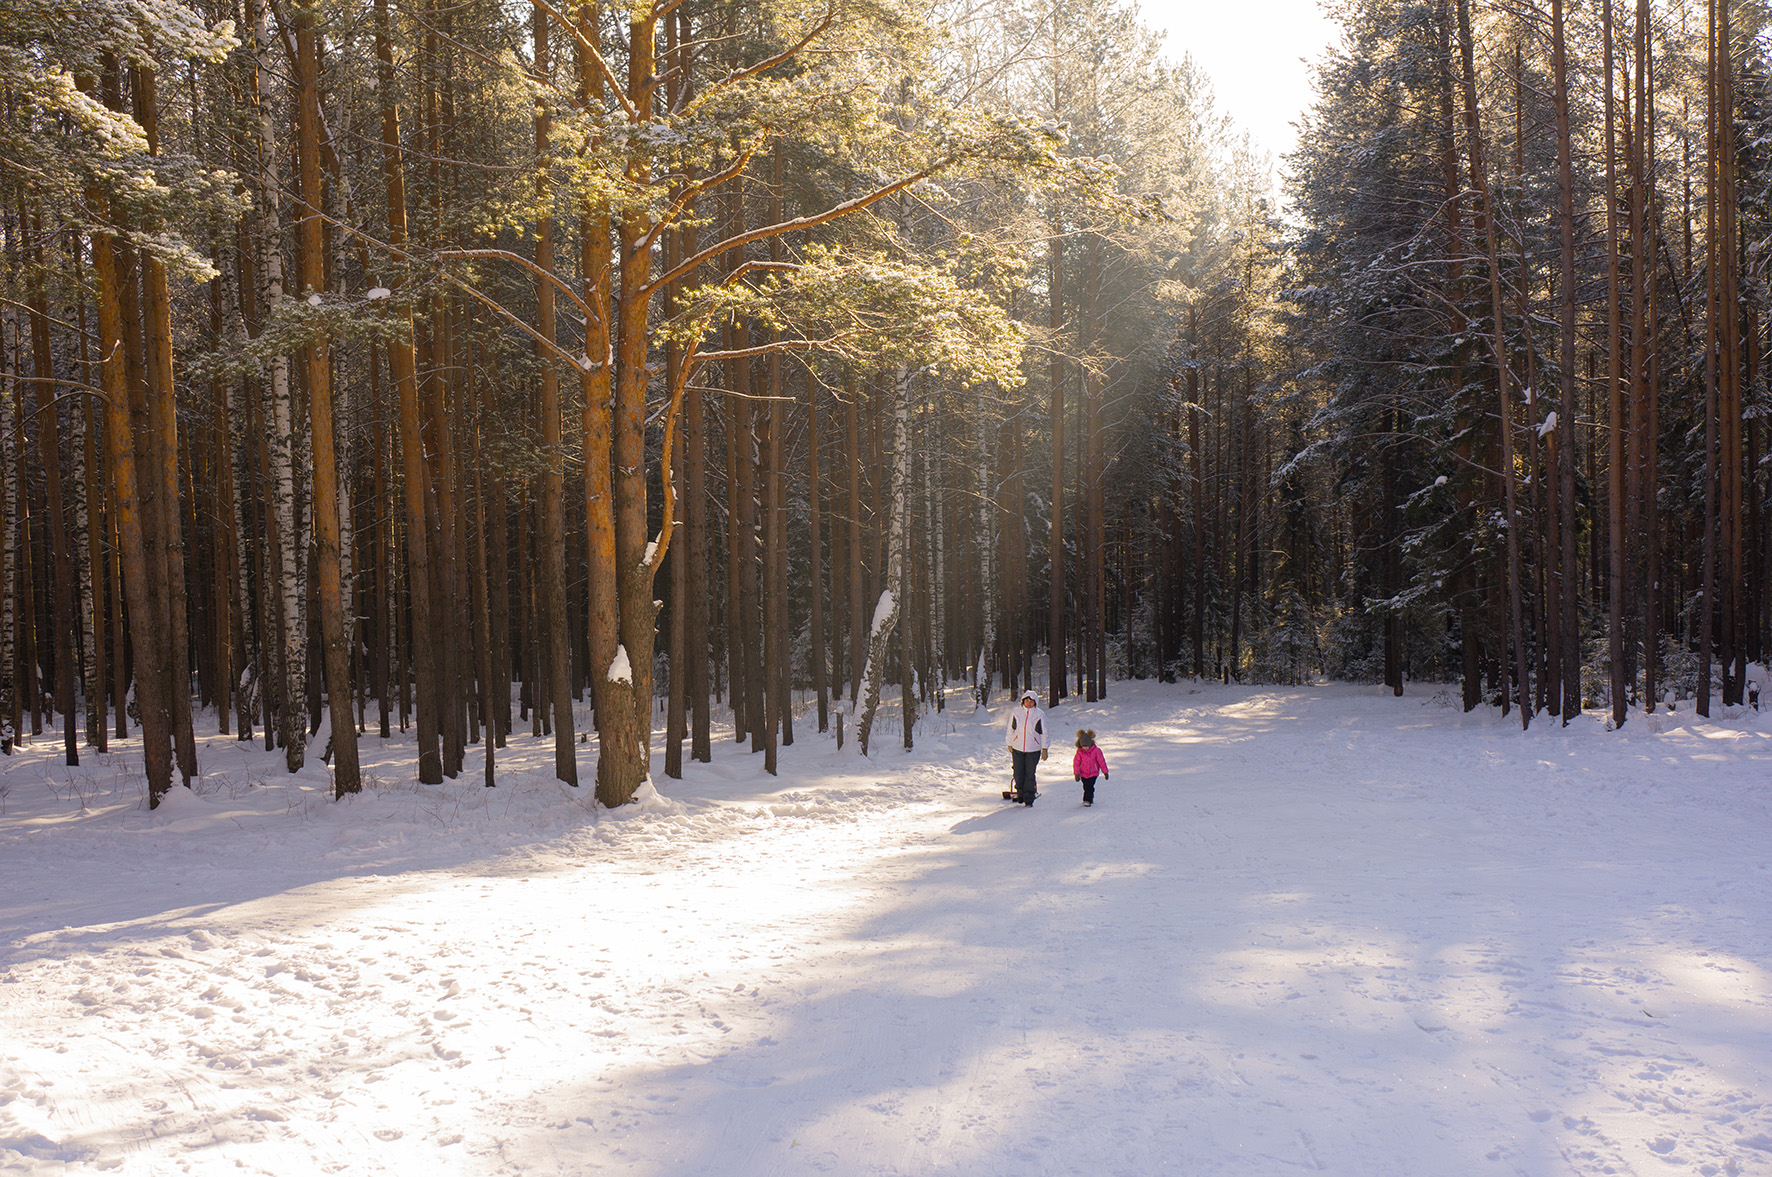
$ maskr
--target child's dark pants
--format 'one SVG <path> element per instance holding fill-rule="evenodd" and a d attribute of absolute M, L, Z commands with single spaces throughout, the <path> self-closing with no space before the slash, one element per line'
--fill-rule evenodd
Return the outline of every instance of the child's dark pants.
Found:
<path fill-rule="evenodd" d="M 1095 776 L 1082 777 L 1083 793 L 1083 802 L 1087 805 L 1092 805 L 1094 797 L 1094 788 L 1097 777 Z"/>

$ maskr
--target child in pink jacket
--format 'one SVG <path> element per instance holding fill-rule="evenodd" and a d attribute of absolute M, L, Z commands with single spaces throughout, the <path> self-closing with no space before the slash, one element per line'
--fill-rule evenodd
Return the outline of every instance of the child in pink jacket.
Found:
<path fill-rule="evenodd" d="M 1095 742 L 1095 731 L 1084 729 L 1078 731 L 1076 739 L 1077 750 L 1073 758 L 1073 778 L 1083 783 L 1083 806 L 1093 806 L 1094 788 L 1097 776 L 1107 779 L 1109 775 L 1104 755 Z"/>

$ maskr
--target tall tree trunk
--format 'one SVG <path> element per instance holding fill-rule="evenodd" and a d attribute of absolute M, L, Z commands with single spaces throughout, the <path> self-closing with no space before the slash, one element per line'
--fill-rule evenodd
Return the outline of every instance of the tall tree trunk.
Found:
<path fill-rule="evenodd" d="M 1657 670 L 1659 665 L 1661 552 L 1658 489 L 1660 338 L 1658 313 L 1659 269 L 1654 262 L 1658 252 L 1660 211 L 1652 178 L 1655 173 L 1654 99 L 1652 46 L 1646 0 L 1638 0 L 1643 72 L 1648 80 L 1644 83 L 1643 117 L 1645 128 L 1642 146 L 1646 186 L 1644 214 L 1646 225 L 1643 252 L 1647 279 L 1644 299 L 1645 345 L 1648 356 L 1644 382 L 1642 501 L 1645 533 L 1643 648 L 1646 709 L 1653 710 L 1658 700 Z"/>
<path fill-rule="evenodd" d="M 1562 571 L 1560 632 L 1562 636 L 1561 711 L 1565 725 L 1578 716 L 1581 709 L 1581 637 L 1577 605 L 1578 579 L 1577 538 L 1575 524 L 1575 428 L 1576 416 L 1575 329 L 1576 297 L 1574 189 L 1563 0 L 1552 0 L 1553 90 L 1556 120 L 1561 246 L 1561 345 L 1559 357 L 1562 387 L 1562 412 L 1557 429 L 1559 438 Z"/>
<path fill-rule="evenodd" d="M 1055 231 L 1049 243 L 1048 272 L 1049 320 L 1052 351 L 1049 366 L 1050 425 L 1052 438 L 1052 500 L 1050 506 L 1049 560 L 1050 564 L 1048 648 L 1049 657 L 1047 707 L 1056 708 L 1067 694 L 1064 519 L 1064 365 L 1059 350 L 1058 338 L 1063 326 L 1062 272 L 1063 256 L 1063 238 Z"/>
<path fill-rule="evenodd" d="M 487 539 L 486 478 L 482 447 L 485 417 L 483 412 L 473 432 L 474 527 L 475 539 L 474 568 L 474 594 L 477 600 L 476 625 L 481 712 L 483 725 L 484 786 L 490 788 L 496 785 L 495 764 L 500 718 L 495 702 L 494 685 L 496 677 L 501 684 L 505 682 L 502 674 L 495 676 L 488 566 Z"/>
<path fill-rule="evenodd" d="M 271 411 L 269 444 L 272 472 L 269 491 L 275 539 L 270 549 L 270 590 L 276 603 L 277 640 L 271 689 L 288 772 L 299 772 L 305 761 L 306 737 L 300 719 L 305 663 L 297 569 L 303 564 L 294 515 L 293 429 L 287 355 L 278 354 L 271 360 Z M 266 0 L 252 0 L 257 64 L 260 193 L 264 201 L 263 248 L 267 314 L 275 315 L 283 298 L 284 261 L 281 244 L 281 149 L 275 134 L 271 20 Z"/>
<path fill-rule="evenodd" d="M 228 422 L 228 382 L 218 373 L 209 379 L 211 417 L 209 434 L 210 466 L 210 493 L 214 517 L 210 593 L 213 604 L 210 626 L 210 656 L 214 665 L 215 703 L 219 734 L 229 735 L 231 692 L 234 682 L 233 654 L 237 621 L 233 614 L 232 578 L 236 532 L 230 469 L 231 437 Z M 220 258 L 216 258 L 218 276 L 209 282 L 210 338 L 218 345 L 223 335 L 223 297 Z"/>
<path fill-rule="evenodd" d="M 105 508 L 105 489 L 109 484 L 109 472 L 101 470 L 99 445 L 100 413 L 91 397 L 82 398 L 84 477 L 85 529 L 87 540 L 88 612 L 92 622 L 87 631 L 88 738 L 101 754 L 108 750 L 108 728 L 106 711 L 108 682 L 106 650 L 107 623 L 105 538 L 107 534 L 109 513 Z M 79 321 L 83 378 L 88 385 L 98 385 L 94 365 L 90 359 L 90 345 L 80 242 L 77 236 L 72 243 L 81 290 L 79 297 Z M 0 565 L 0 584 L 4 584 L 4 567 Z"/>
<path fill-rule="evenodd" d="M 785 635 L 778 620 L 785 587 L 778 578 L 777 547 L 782 543 L 780 478 L 781 436 L 785 423 L 780 404 L 780 356 L 772 352 L 765 363 L 767 408 L 762 415 L 762 436 L 759 443 L 759 476 L 761 484 L 760 559 L 763 726 L 764 771 L 774 776 L 777 772 L 779 735 L 786 704 L 781 687 Z"/>
<path fill-rule="evenodd" d="M 120 288 L 125 280 L 115 252 L 113 235 L 100 232 L 91 236 L 99 326 L 100 383 L 105 394 L 106 436 L 109 469 L 115 500 L 113 513 L 130 613 L 138 628 L 134 654 L 136 687 L 150 808 L 156 807 L 170 790 L 172 769 L 171 718 L 165 695 L 166 683 L 160 644 L 146 638 L 154 625 L 155 605 L 151 592 L 140 496 L 133 443 Z M 87 191 L 88 204 L 101 219 L 106 211 L 105 198 L 96 190 Z M 122 679 L 122 659 L 117 660 L 118 680 Z"/>
<path fill-rule="evenodd" d="M 763 458 L 762 568 L 765 771 L 774 776 L 778 768 L 778 748 L 788 727 L 788 710 L 792 703 L 787 691 L 788 636 L 786 630 L 786 608 L 783 470 L 783 436 L 786 426 L 780 351 L 771 351 L 765 362 L 767 406 L 765 426 L 767 434 Z M 772 154 L 767 216 L 771 225 L 782 221 L 780 141 Z M 783 251 L 779 237 L 770 240 L 770 261 L 780 265 Z M 770 342 L 779 342 L 779 331 L 771 329 Z"/>
<path fill-rule="evenodd" d="M 1737 174 L 1734 110 L 1734 59 L 1731 5 L 1725 0 L 1719 6 L 1717 41 L 1718 70 L 1717 159 L 1719 236 L 1720 332 L 1718 429 L 1719 433 L 1719 557 L 1721 580 L 1718 603 L 1721 614 L 1719 646 L 1725 707 L 1743 702 L 1744 659 L 1742 655 L 1743 575 L 1742 359 Z"/>
<path fill-rule="evenodd" d="M 1648 336 L 1654 316 L 1648 302 L 1653 256 L 1648 250 L 1648 178 L 1646 172 L 1649 148 L 1646 141 L 1653 129 L 1647 111 L 1649 26 L 1648 0 L 1638 0 L 1632 40 L 1634 87 L 1631 106 L 1628 203 L 1630 252 L 1631 330 L 1626 397 L 1631 426 L 1627 435 L 1625 536 L 1628 547 L 1625 566 L 1637 570 L 1626 605 L 1625 634 L 1627 673 L 1631 659 L 1633 634 L 1641 643 L 1646 688 L 1652 684 L 1650 640 L 1651 625 L 1644 603 L 1652 597 L 1656 570 L 1647 558 L 1650 544 L 1643 532 L 1646 509 L 1648 445 L 1652 443 L 1645 424 L 1651 391 L 1648 381 Z M 1654 711 L 1653 694 L 1646 690 L 1643 700 L 1645 711 Z M 1634 674 L 1627 680 L 1634 686 Z"/>
<path fill-rule="evenodd" d="M 933 588 L 929 611 L 931 657 L 926 684 L 934 691 L 937 711 L 945 710 L 945 688 L 948 680 L 946 651 L 948 614 L 947 555 L 944 483 L 941 465 L 946 450 L 939 390 L 932 392 L 931 427 L 934 432 L 933 444 L 926 445 L 924 474 L 929 520 L 928 524 L 929 546 L 933 549 L 932 558 L 924 569 Z"/>
<path fill-rule="evenodd" d="M 14 730 L 22 736 L 24 706 L 29 703 L 32 736 L 42 733 L 40 662 L 36 645 L 35 581 L 32 530 L 32 507 L 28 466 L 27 414 L 23 379 L 13 380 L 14 449 L 11 476 L 13 491 L 13 542 L 15 582 L 13 693 L 15 704 Z M 15 373 L 23 372 L 23 330 L 16 333 L 12 367 Z M 159 617 L 157 612 L 142 627 L 148 633 Z M 135 416 L 135 403 L 141 399 L 138 395 L 132 397 L 131 412 Z"/>
<path fill-rule="evenodd" d="M 632 664 L 632 685 L 614 683 L 619 724 L 613 743 L 606 732 L 600 745 L 599 798 L 607 806 L 625 805 L 649 778 L 653 658 L 657 612 L 652 590 L 658 559 L 667 550 L 668 536 L 654 541 L 648 532 L 645 436 L 650 290 L 650 218 L 638 208 L 628 208 L 616 223 L 622 251 L 617 302 L 619 322 L 612 442 L 616 573 L 618 584 L 621 642 Z M 628 103 L 651 118 L 657 86 L 655 11 L 636 7 L 629 12 L 627 51 Z M 651 180 L 648 161 L 639 153 L 629 157 L 627 180 L 637 188 Z"/>
<path fill-rule="evenodd" d="M 1715 574 L 1717 538 L 1718 426 L 1719 393 L 1717 372 L 1721 339 L 1720 321 L 1729 310 L 1719 305 L 1722 295 L 1719 279 L 1723 251 L 1718 239 L 1721 227 L 1718 206 L 1722 193 L 1719 146 L 1724 133 L 1721 126 L 1720 77 L 1727 55 L 1719 45 L 1717 14 L 1719 7 L 1726 7 L 1728 0 L 1709 0 L 1708 9 L 1707 109 L 1706 290 L 1703 503 L 1700 581 L 1701 591 L 1697 638 L 1699 648 L 1696 709 L 1699 716 L 1710 717 L 1710 689 L 1713 645 Z"/>
<path fill-rule="evenodd" d="M 1084 640 L 1089 650 L 1090 680 L 1085 694 L 1089 702 L 1105 698 L 1107 677 L 1106 636 L 1107 589 L 1106 572 L 1106 520 L 1104 494 L 1105 460 L 1102 375 L 1092 357 L 1087 363 L 1084 379 L 1086 424 L 1083 460 L 1085 491 L 1086 576 L 1089 581 Z M 1092 233 L 1087 247 L 1086 315 L 1091 352 L 1095 351 L 1101 330 L 1100 317 L 1102 236 Z"/>
<path fill-rule="evenodd" d="M 565 578 L 564 453 L 558 371 L 550 346 L 537 349 L 541 370 L 540 397 L 537 409 L 541 426 L 544 461 L 541 477 L 540 548 L 548 674 L 545 693 L 552 707 L 556 778 L 575 788 L 578 782 L 570 676 L 571 666 Z M 549 346 L 556 339 L 553 219 L 546 211 L 552 193 L 548 177 L 551 117 L 546 105 L 538 102 L 533 120 L 538 167 L 536 178 L 538 206 L 544 210 L 537 227 L 536 265 L 542 276 L 537 283 L 539 331 Z M 548 52 L 549 19 L 542 6 L 534 9 L 534 70 L 544 88 L 551 70 Z"/>
<path fill-rule="evenodd" d="M 669 556 L 670 610 L 668 653 L 669 673 L 664 775 L 677 780 L 683 776 L 683 746 L 688 724 L 688 686 L 690 651 L 687 632 L 689 607 L 688 564 L 689 542 L 685 536 L 672 546 Z M 688 456 L 682 431 L 673 438 L 670 460 L 674 494 L 679 504 L 685 499 Z M 665 387 L 675 389 L 683 383 L 681 346 L 673 339 L 665 343 Z M 663 236 L 664 268 L 669 271 L 679 259 L 678 235 L 672 232 Z M 667 22 L 667 69 L 677 70 L 676 20 Z M 678 312 L 676 285 L 667 285 L 664 298 L 664 315 L 668 321 Z M 677 91 L 674 79 L 670 89 Z"/>
<path fill-rule="evenodd" d="M 731 688 L 735 699 L 743 698 L 744 730 L 750 741 L 752 754 L 765 750 L 767 721 L 762 640 L 761 576 L 763 557 L 759 535 L 758 494 L 760 447 L 757 431 L 758 414 L 753 397 L 755 382 L 748 360 L 738 362 L 743 391 L 732 411 L 737 423 L 737 468 L 733 474 L 737 513 L 728 524 L 735 532 L 739 629 L 730 639 L 742 652 L 743 679 L 735 677 Z M 742 327 L 734 336 L 743 345 L 748 345 L 748 330 Z"/>
<path fill-rule="evenodd" d="M 710 531 L 707 486 L 705 404 L 702 381 L 689 381 L 682 391 L 683 449 L 685 456 L 681 517 L 685 520 L 684 542 L 687 664 L 686 687 L 689 695 L 691 758 L 703 763 L 711 762 L 710 672 L 713 660 L 710 628 L 711 620 Z M 695 218 L 695 201 L 691 201 L 678 233 L 677 257 L 694 256 L 698 251 L 699 234 Z M 679 61 L 686 59 L 695 41 L 690 12 L 680 8 L 675 15 Z M 679 106 L 693 97 L 693 75 L 685 72 L 678 84 L 682 87 L 672 105 Z M 691 183 L 696 176 L 692 169 L 686 175 Z"/>
<path fill-rule="evenodd" d="M 818 716 L 818 732 L 828 731 L 828 708 L 827 657 L 824 608 L 826 587 L 823 542 L 821 463 L 817 382 L 808 371 L 806 378 L 808 435 L 808 483 L 810 602 L 811 669 Z"/>
<path fill-rule="evenodd" d="M 411 660 L 415 690 L 414 717 L 418 747 L 418 781 L 423 784 L 440 784 L 443 779 L 438 658 L 439 640 L 431 558 L 433 506 L 423 447 L 415 346 L 415 325 L 410 300 L 402 299 L 393 305 L 397 329 L 388 342 L 389 366 L 399 405 L 399 430 L 406 529 L 407 582 L 411 616 Z M 407 241 L 405 170 L 394 79 L 389 0 L 376 0 L 375 18 L 378 88 L 382 117 L 382 152 L 390 244 L 402 249 Z"/>
<path fill-rule="evenodd" d="M 1517 696 L 1522 730 L 1528 729 L 1532 712 L 1521 597 L 1520 522 L 1517 503 L 1513 439 L 1513 416 L 1498 241 L 1488 181 L 1483 163 L 1480 112 L 1475 85 L 1474 53 L 1470 17 L 1470 0 L 1457 0 L 1465 123 L 1471 180 L 1480 200 L 1481 226 L 1486 245 L 1497 383 L 1497 410 L 1504 495 L 1507 554 L 1507 590 Z M 1505 668 L 1505 650 L 1499 660 Z"/>
<path fill-rule="evenodd" d="M 6 442 L 0 438 L 0 753 L 11 755 L 20 734 L 17 723 L 18 676 L 22 669 L 16 640 L 17 604 L 15 577 L 17 550 L 15 542 L 18 501 L 12 463 L 6 461 Z M 18 329 L 16 307 L 0 304 L 0 374 L 13 388 L 12 432 L 15 444 L 22 444 L 24 413 L 17 411 L 16 403 L 22 401 L 23 383 L 17 376 L 22 360 L 17 349 Z M 8 234 L 5 255 L 10 267 L 17 268 L 16 234 Z M 0 410 L 9 406 L 6 398 L 0 397 Z"/>
<path fill-rule="evenodd" d="M 865 590 L 862 572 L 862 524 L 860 411 L 856 383 L 852 379 L 846 386 L 846 449 L 847 463 L 849 624 L 850 714 L 858 714 L 861 681 L 868 649 L 864 618 Z"/>
<path fill-rule="evenodd" d="M 980 635 L 976 645 L 977 655 L 973 676 L 976 708 L 989 705 L 994 666 L 999 661 L 997 623 L 1000 609 L 996 557 L 1001 529 L 996 490 L 992 485 L 989 437 L 990 430 L 989 415 L 981 404 L 976 418 L 978 455 L 977 464 L 977 507 Z"/>
<path fill-rule="evenodd" d="M 883 587 L 869 626 L 866 667 L 864 672 L 865 694 L 857 727 L 857 739 L 862 755 L 868 755 L 892 640 L 902 611 L 903 558 L 908 518 L 911 457 L 908 437 L 912 381 L 908 370 L 901 367 L 895 377 L 892 470 Z M 907 728 L 911 721 L 910 715 L 904 717 Z"/>
<path fill-rule="evenodd" d="M 726 638 L 729 700 L 733 718 L 735 742 L 743 744 L 751 726 L 746 710 L 748 674 L 746 630 L 751 627 L 743 607 L 745 594 L 742 589 L 748 558 L 748 538 L 742 522 L 742 471 L 745 461 L 745 439 L 750 431 L 750 403 L 744 389 L 743 362 L 735 358 L 725 364 L 724 432 L 726 467 Z M 736 330 L 729 330 L 728 338 L 735 347 L 742 341 Z"/>
<path fill-rule="evenodd" d="M 1197 365 L 1190 365 L 1187 375 L 1188 391 L 1188 441 L 1190 460 L 1190 492 L 1193 521 L 1194 588 L 1191 630 L 1194 678 L 1201 679 L 1205 674 L 1204 620 L 1206 596 L 1206 497 L 1201 412 L 1198 402 L 1199 386 Z M 1195 322 L 1197 311 L 1190 307 L 1190 330 Z"/>
<path fill-rule="evenodd" d="M 330 339 L 322 337 L 311 340 L 304 349 L 310 430 L 313 489 L 312 516 L 317 555 L 318 597 L 326 685 L 331 717 L 335 798 L 361 791 L 342 581 L 338 467 L 335 453 Z M 319 301 L 326 286 L 326 237 L 323 219 L 319 146 L 319 54 L 315 2 L 308 0 L 295 5 L 302 211 L 300 226 L 302 282 L 307 300 Z"/>
<path fill-rule="evenodd" d="M 1625 656 L 1624 609 L 1630 594 L 1626 579 L 1625 437 L 1628 426 L 1622 383 L 1621 358 L 1622 333 L 1617 221 L 1618 190 L 1616 172 L 1614 33 L 1612 0 L 1602 0 L 1602 59 L 1606 193 L 1606 279 L 1607 283 L 1608 495 L 1608 634 L 1612 725 L 1620 728 L 1628 716 L 1628 682 Z"/>
<path fill-rule="evenodd" d="M 626 801 L 624 760 L 630 765 L 632 753 L 616 746 L 636 739 L 632 729 L 633 666 L 623 642 L 618 602 L 616 525 L 612 463 L 614 348 L 612 314 L 613 250 L 608 209 L 587 198 L 580 206 L 579 228 L 583 298 L 592 313 L 586 324 L 586 353 L 581 376 L 583 403 L 582 421 L 589 584 L 587 595 L 590 668 L 599 741 L 597 788 L 599 802 L 609 807 Z M 598 44 L 598 13 L 587 3 L 578 9 L 576 66 L 580 105 L 600 110 L 605 91 L 590 54 Z"/>
<path fill-rule="evenodd" d="M 73 560 L 67 526 L 60 461 L 61 439 L 41 245 L 35 246 L 29 282 L 30 312 L 39 455 L 44 471 L 46 526 L 51 546 L 51 569 L 56 707 L 62 718 L 65 764 L 79 765 L 77 706 L 75 696 L 74 603 Z M 40 241 L 42 229 L 40 211 L 34 210 L 29 225 Z M 20 230 L 28 227 L 20 194 Z M 22 447 L 25 435 L 20 421 L 19 441 Z"/>
<path fill-rule="evenodd" d="M 190 675 L 183 530 L 180 517 L 178 417 L 173 373 L 171 303 L 165 264 L 148 252 L 140 255 L 149 435 L 140 442 L 153 455 L 159 483 L 156 493 L 159 508 L 150 514 L 158 529 L 161 567 L 164 573 L 164 651 L 168 688 L 167 697 L 177 764 L 186 783 L 198 773 L 190 701 Z M 155 72 L 150 69 L 136 69 L 134 86 L 137 120 L 142 125 L 151 155 L 160 155 Z"/>
<path fill-rule="evenodd" d="M 699 381 L 684 390 L 684 448 L 688 458 L 685 471 L 687 596 L 687 649 L 691 651 L 687 685 L 690 697 L 691 758 L 704 763 L 711 763 L 710 669 L 712 665 L 711 622 L 710 530 L 706 478 L 706 436 L 704 395 Z M 685 243 L 685 249 L 693 249 L 693 237 Z"/>

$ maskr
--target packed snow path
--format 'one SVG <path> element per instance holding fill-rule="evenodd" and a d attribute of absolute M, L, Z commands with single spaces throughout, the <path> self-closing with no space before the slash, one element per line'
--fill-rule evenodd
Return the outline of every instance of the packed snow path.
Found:
<path fill-rule="evenodd" d="M 199 788 L 148 814 L 126 756 L 63 769 L 47 737 L 0 769 L 0 1173 L 619 1174 L 624 1176 L 1282 1174 L 1301 1170 L 1360 1176 L 1772 1173 L 1772 717 L 1658 718 L 1610 735 L 1590 716 L 1565 732 L 1349 686 L 1290 690 L 1115 684 L 1110 702 L 1054 711 L 1055 749 L 1031 811 L 998 800 L 1009 773 L 997 714 L 931 716 L 911 757 L 889 747 L 868 763 L 804 733 L 775 780 L 730 742 L 660 799 L 611 814 L 547 780 L 552 743 L 514 735 L 498 790 L 481 789 L 475 760 L 459 784 L 381 787 L 334 806 L 319 768 L 289 779 L 270 755 L 211 738 Z M 1069 734 L 1095 727 L 1113 772 L 1088 810 L 1068 776 Z M 365 772 L 399 780 L 411 744 L 366 740 Z"/>

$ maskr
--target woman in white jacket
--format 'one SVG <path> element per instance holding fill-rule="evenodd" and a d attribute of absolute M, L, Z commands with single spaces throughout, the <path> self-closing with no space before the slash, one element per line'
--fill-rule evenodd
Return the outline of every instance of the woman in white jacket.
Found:
<path fill-rule="evenodd" d="M 1020 804 L 1031 807 L 1037 794 L 1036 775 L 1037 762 L 1046 758 L 1049 742 L 1043 711 L 1038 708 L 1036 695 L 1031 691 L 1024 691 L 1018 706 L 1011 711 L 1006 732 L 1006 743 L 1012 754 L 1015 789 L 1015 800 Z"/>

